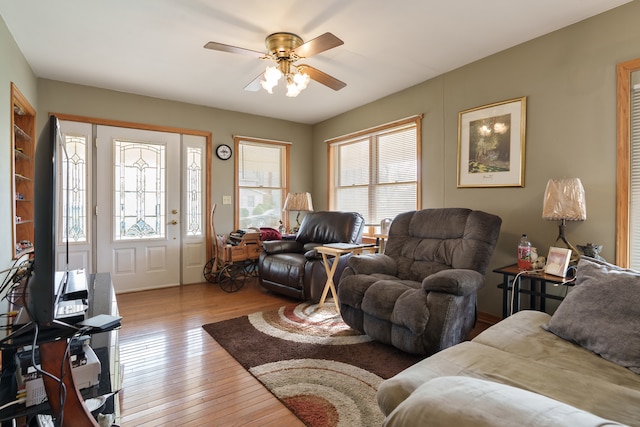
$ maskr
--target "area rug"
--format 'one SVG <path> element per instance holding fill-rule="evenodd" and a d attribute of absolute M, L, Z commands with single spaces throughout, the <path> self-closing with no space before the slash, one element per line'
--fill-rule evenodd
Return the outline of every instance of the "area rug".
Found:
<path fill-rule="evenodd" d="M 407 354 L 387 345 L 377 342 L 347 326 L 336 311 L 332 301 L 327 301 L 321 309 L 316 303 L 284 306 L 277 310 L 261 312 L 225 321 L 203 325 L 204 329 L 243 366 L 308 426 L 315 427 L 347 426 L 351 427 L 380 425 L 384 418 L 377 405 L 375 394 L 381 382 L 420 360 L 418 356 Z"/>

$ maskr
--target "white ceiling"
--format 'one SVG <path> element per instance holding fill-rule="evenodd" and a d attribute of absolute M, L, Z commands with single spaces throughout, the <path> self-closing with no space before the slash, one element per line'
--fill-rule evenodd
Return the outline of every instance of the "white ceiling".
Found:
<path fill-rule="evenodd" d="M 62 81 L 313 124 L 416 84 L 489 55 L 629 2 L 625 0 L 319 0 L 233 0 L 115 0 L 103 1 L 71 0 L 0 0 L 0 13 L 25 57 L 38 77 Z M 271 96 L 264 91 L 248 92 L 242 89 L 265 69 L 267 62 L 247 56 L 203 49 L 205 42 L 212 41 L 265 52 L 264 38 L 274 32 L 294 32 L 307 41 L 329 31 L 344 41 L 343 45 L 303 61 L 347 83 L 347 87 L 336 92 L 314 81 L 296 98 L 286 97 L 281 83 Z"/>

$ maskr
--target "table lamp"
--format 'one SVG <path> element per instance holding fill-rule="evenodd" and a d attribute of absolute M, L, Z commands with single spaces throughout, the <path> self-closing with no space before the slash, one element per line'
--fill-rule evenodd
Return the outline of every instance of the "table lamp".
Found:
<path fill-rule="evenodd" d="M 299 220 L 300 212 L 312 212 L 313 208 L 311 194 L 308 192 L 302 192 L 298 193 L 289 193 L 287 196 L 284 204 L 283 211 L 289 212 L 292 211 L 297 211 L 296 221 L 297 225 L 293 230 L 295 232 L 299 231 L 300 224 Z"/>
<path fill-rule="evenodd" d="M 582 221 L 586 220 L 586 210 L 585 191 L 579 178 L 568 178 L 566 179 L 550 179 L 545 190 L 542 218 L 546 220 L 559 220 L 559 234 L 556 240 L 556 244 L 560 239 L 565 244 L 567 248 L 572 250 L 572 261 L 578 258 L 579 252 L 572 244 L 568 242 L 565 235 L 566 221 Z"/>

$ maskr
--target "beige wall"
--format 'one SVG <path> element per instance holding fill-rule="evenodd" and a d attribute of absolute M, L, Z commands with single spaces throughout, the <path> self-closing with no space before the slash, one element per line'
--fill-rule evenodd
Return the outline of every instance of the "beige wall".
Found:
<path fill-rule="evenodd" d="M 291 188 L 295 191 L 312 190 L 316 209 L 327 208 L 326 139 L 423 112 L 423 207 L 462 206 L 494 212 L 503 218 L 502 233 L 490 269 L 513 262 L 518 236 L 527 232 L 540 251 L 545 253 L 557 234 L 557 223 L 541 220 L 542 197 L 547 180 L 552 177 L 581 177 L 586 189 L 588 217 L 585 223 L 568 223 L 568 239 L 575 244 L 590 242 L 604 244 L 603 256 L 609 260 L 614 260 L 615 170 L 615 64 L 640 56 L 640 0 L 479 61 L 313 126 L 88 87 L 46 80 L 36 80 L 3 23 L 0 24 L 0 134 L 9 137 L 9 82 L 14 80 L 37 109 L 40 129 L 48 112 L 53 112 L 187 128 L 213 132 L 213 146 L 223 143 L 231 144 L 233 134 L 292 141 Z M 525 188 L 456 189 L 457 115 L 460 110 L 522 96 L 528 96 Z M 233 194 L 233 163 L 213 158 L 213 199 L 220 204 L 222 195 Z M 496 288 L 499 278 L 490 272 L 487 285 L 480 293 L 480 310 L 495 314 L 502 312 L 500 294 Z M 216 216 L 216 229 L 232 228 L 232 209 L 226 205 Z M 6 232 L 0 233 L 0 264 L 9 264 L 11 241 Z M 10 206 L 0 203 L 0 224 L 10 224 Z M 9 200 L 11 191 L 5 180 L 0 180 L 0 200 Z M 0 144 L 0 158 L 8 159 L 10 154 L 8 144 Z M 0 176 L 9 176 L 6 162 L 0 162 Z"/>
<path fill-rule="evenodd" d="M 15 245 L 12 235 L 12 207 L 13 196 L 10 158 L 13 156 L 13 150 L 10 143 L 12 135 L 11 122 L 11 106 L 10 83 L 13 82 L 34 108 L 37 108 L 36 92 L 37 88 L 37 81 L 28 64 L 16 45 L 3 20 L 0 19 L 0 162 L 0 266 L 7 267 L 11 264 Z"/>
<path fill-rule="evenodd" d="M 292 191 L 310 191 L 312 187 L 312 175 L 306 171 L 311 170 L 312 156 L 311 126 L 302 124 L 241 113 L 113 91 L 49 80 L 40 79 L 38 83 L 38 122 L 42 123 L 49 113 L 61 113 L 106 119 L 207 131 L 212 133 L 213 148 L 223 143 L 233 147 L 233 135 L 238 135 L 278 140 L 291 142 L 291 179 L 290 183 Z M 216 231 L 220 233 L 227 233 L 233 230 L 233 205 L 222 205 L 222 199 L 224 195 L 234 196 L 234 157 L 227 161 L 222 161 L 213 154 L 212 163 L 212 201 L 217 204 L 215 217 Z"/>
<path fill-rule="evenodd" d="M 423 207 L 447 207 L 462 206 L 494 213 L 503 218 L 502 232 L 490 269 L 513 263 L 518 239 L 521 233 L 527 233 L 541 254 L 546 254 L 558 234 L 557 223 L 541 220 L 542 200 L 547 179 L 557 177 L 579 177 L 584 184 L 587 197 L 587 222 L 567 224 L 567 238 L 574 244 L 595 243 L 604 244 L 603 257 L 614 262 L 615 224 L 616 132 L 615 67 L 617 63 L 640 56 L 640 1 L 635 2 L 484 59 L 314 126 L 314 149 L 316 158 L 326 159 L 326 139 L 414 114 L 424 113 L 423 138 Z M 458 111 L 522 96 L 527 96 L 527 122 L 525 188 L 457 188 L 457 142 Z M 491 272 L 480 296 L 480 310 L 498 315 L 501 311 L 500 293 L 495 286 L 502 278 Z M 326 202 L 327 187 L 325 159 L 314 170 L 314 203 Z"/>

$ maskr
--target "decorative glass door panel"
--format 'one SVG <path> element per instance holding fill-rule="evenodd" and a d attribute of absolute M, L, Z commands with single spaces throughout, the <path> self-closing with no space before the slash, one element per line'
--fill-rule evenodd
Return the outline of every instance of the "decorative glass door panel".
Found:
<path fill-rule="evenodd" d="M 114 140 L 114 214 L 113 237 L 116 241 L 121 240 L 166 238 L 166 207 L 164 202 L 166 195 L 165 183 L 166 179 L 165 161 L 166 155 L 166 149 L 165 145 L 119 140 Z"/>

